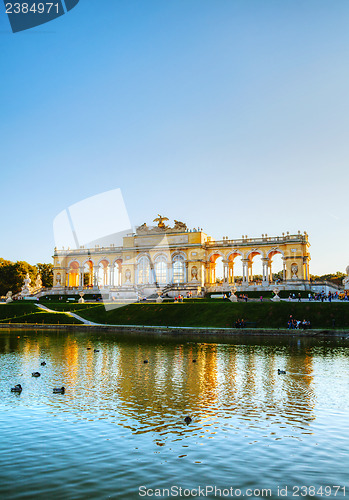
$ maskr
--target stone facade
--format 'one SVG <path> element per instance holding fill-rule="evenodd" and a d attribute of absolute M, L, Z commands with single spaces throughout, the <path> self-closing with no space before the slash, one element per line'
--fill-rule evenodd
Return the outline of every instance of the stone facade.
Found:
<path fill-rule="evenodd" d="M 219 287 L 228 289 L 235 283 L 234 262 L 237 257 L 242 259 L 242 281 L 237 289 L 247 289 L 253 285 L 253 262 L 256 255 L 261 257 L 263 270 L 262 279 L 259 285 L 263 287 L 271 287 L 272 275 L 272 257 L 280 253 L 283 263 L 283 284 L 297 287 L 309 282 L 309 245 L 307 233 L 292 235 L 288 234 L 272 237 L 263 234 L 261 238 L 249 238 L 245 235 L 240 239 L 231 239 L 227 237 L 217 242 L 200 229 L 188 230 L 184 223 L 176 221 L 173 227 L 166 226 L 163 220 L 169 220 L 160 216 L 158 226 L 139 225 L 135 232 L 124 237 L 122 246 L 118 247 L 111 245 L 107 247 L 96 246 L 92 248 L 66 249 L 54 249 L 54 290 L 58 292 L 69 289 L 103 289 L 119 297 L 127 290 L 140 294 L 149 295 L 159 288 L 164 291 L 192 290 L 196 293 L 213 290 Z M 216 261 L 220 256 L 223 261 L 223 283 L 218 286 L 216 282 Z"/>

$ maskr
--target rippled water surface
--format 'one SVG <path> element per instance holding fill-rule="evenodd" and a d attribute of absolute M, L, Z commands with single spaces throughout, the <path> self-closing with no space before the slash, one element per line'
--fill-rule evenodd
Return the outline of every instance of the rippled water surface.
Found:
<path fill-rule="evenodd" d="M 0 333 L 0 498 L 68 499 L 141 498 L 145 488 L 174 490 L 193 497 L 208 486 L 207 497 L 214 498 L 210 488 L 218 487 L 224 495 L 231 488 L 239 488 L 242 495 L 259 498 L 258 493 L 250 494 L 250 489 L 270 489 L 267 498 L 281 498 L 277 489 L 287 487 L 287 497 L 320 498 L 349 498 L 349 341 L 245 336 L 237 338 L 229 344 L 221 344 L 168 339 L 154 340 L 119 337 L 112 334 L 45 332 L 4 332 Z M 24 387 L 21 394 L 10 393 L 10 388 L 19 383 Z M 52 388 L 66 386 L 65 395 L 53 394 Z M 315 486 L 316 490 L 298 490 L 302 486 Z M 193 420 L 188 426 L 183 420 L 187 415 Z M 42 373 L 38 379 L 30 375 L 35 371 Z M 286 375 L 278 375 L 277 368 L 286 370 Z"/>

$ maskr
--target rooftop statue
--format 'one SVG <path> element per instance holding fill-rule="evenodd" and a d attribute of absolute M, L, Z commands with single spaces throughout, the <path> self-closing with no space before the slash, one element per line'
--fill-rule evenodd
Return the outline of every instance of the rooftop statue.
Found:
<path fill-rule="evenodd" d="M 157 226 L 148 226 L 144 223 L 136 228 L 136 233 L 141 235 L 148 234 L 152 234 L 161 233 L 165 231 L 170 232 L 187 232 L 188 229 L 186 224 L 178 220 L 174 220 L 174 227 L 167 226 L 164 222 L 170 220 L 166 217 L 161 216 L 159 213 L 157 218 L 155 218 L 153 222 L 158 222 Z"/>
<path fill-rule="evenodd" d="M 177 230 L 186 231 L 187 229 L 187 225 L 184 223 L 180 221 L 174 220 L 174 222 L 175 224 L 173 229 Z"/>
<path fill-rule="evenodd" d="M 158 222 L 158 227 L 164 229 L 168 228 L 167 227 L 163 222 L 163 221 L 167 221 L 170 220 L 166 217 L 162 217 L 159 213 L 158 216 L 153 222 Z"/>

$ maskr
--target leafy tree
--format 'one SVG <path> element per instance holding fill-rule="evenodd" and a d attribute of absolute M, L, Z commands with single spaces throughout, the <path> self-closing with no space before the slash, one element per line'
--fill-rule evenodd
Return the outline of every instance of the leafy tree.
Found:
<path fill-rule="evenodd" d="M 0 258 L 0 295 L 6 295 L 7 291 L 11 291 L 15 294 L 18 293 L 21 289 L 23 285 L 24 279 L 27 273 L 34 284 L 37 274 L 37 268 L 24 261 L 18 261 L 14 263 Z"/>
<path fill-rule="evenodd" d="M 280 271 L 272 274 L 273 281 L 277 281 L 278 280 L 283 281 L 283 272 L 282 270 Z"/>
<path fill-rule="evenodd" d="M 263 277 L 262 275 L 258 274 L 254 275 L 253 276 L 253 281 L 262 281 Z"/>
<path fill-rule="evenodd" d="M 37 266 L 36 267 L 41 276 L 42 281 L 42 285 L 45 287 L 52 287 L 53 285 L 53 264 L 49 263 L 50 264 L 43 263 L 39 263 L 35 265 Z"/>
<path fill-rule="evenodd" d="M 343 273 L 338 271 L 338 272 L 330 274 L 318 275 L 310 275 L 311 282 L 312 281 L 331 281 L 337 285 L 341 285 L 343 279 L 346 275 Z"/>

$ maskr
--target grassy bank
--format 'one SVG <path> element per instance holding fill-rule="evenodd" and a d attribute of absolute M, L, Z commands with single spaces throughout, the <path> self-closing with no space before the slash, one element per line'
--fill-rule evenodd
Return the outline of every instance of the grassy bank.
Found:
<path fill-rule="evenodd" d="M 324 303 L 294 302 L 282 302 L 278 303 L 264 302 L 231 303 L 227 301 L 211 302 L 187 301 L 183 303 L 136 303 L 106 311 L 103 304 L 77 304 L 63 303 L 50 304 L 50 308 L 55 309 L 58 313 L 39 312 L 35 304 L 23 303 L 16 303 L 0 306 L 0 322 L 60 324 L 79 323 L 62 311 L 70 311 L 75 312 L 86 319 L 97 323 L 108 324 L 171 326 L 210 327 L 224 328 L 233 326 L 237 319 L 242 319 L 253 324 L 255 328 L 285 328 L 290 314 L 297 319 L 310 319 L 313 328 L 349 328 L 349 304 L 341 302 Z"/>
<path fill-rule="evenodd" d="M 156 304 L 136 303 L 117 308 L 107 312 L 102 304 L 58 304 L 49 306 L 59 310 L 74 311 L 84 318 L 97 323 L 117 324 L 151 325 L 166 326 L 231 327 L 238 318 L 255 324 L 256 328 L 285 328 L 290 314 L 301 321 L 305 318 L 310 320 L 313 328 L 333 328 L 333 319 L 335 328 L 349 328 L 349 303 L 337 303 L 279 302 L 281 303 L 263 302 L 231 303 L 227 301 L 211 302 L 187 301 L 183 303 L 170 303 Z"/>
<path fill-rule="evenodd" d="M 81 322 L 69 315 L 58 312 L 55 313 L 40 311 L 34 303 L 20 302 L 16 302 L 9 304 L 0 304 L 0 323 L 12 323 L 45 324 L 81 324 Z"/>

